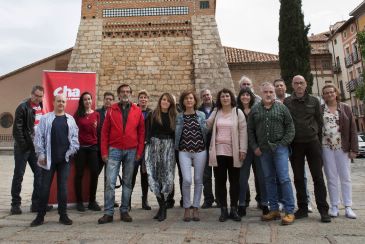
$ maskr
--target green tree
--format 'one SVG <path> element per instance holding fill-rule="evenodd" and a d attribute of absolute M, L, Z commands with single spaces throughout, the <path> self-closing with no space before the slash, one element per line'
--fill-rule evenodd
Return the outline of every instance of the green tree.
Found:
<path fill-rule="evenodd" d="M 310 94 L 312 91 L 313 79 L 313 75 L 311 74 L 310 61 L 311 48 L 307 37 L 311 25 L 304 25 L 304 16 L 301 9 L 302 5 L 302 0 L 280 0 L 280 10 L 279 33 L 279 56 L 281 72 L 281 76 L 285 81 L 287 86 L 288 92 L 292 92 L 292 88 L 291 84 L 292 78 L 296 75 L 302 75 L 306 80 L 308 85 L 307 89 Z"/>

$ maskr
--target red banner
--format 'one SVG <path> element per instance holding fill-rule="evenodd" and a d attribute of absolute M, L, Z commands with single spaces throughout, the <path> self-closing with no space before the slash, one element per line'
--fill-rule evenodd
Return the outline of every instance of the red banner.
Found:
<path fill-rule="evenodd" d="M 83 92 L 88 92 L 92 94 L 93 100 L 93 109 L 95 109 L 95 104 L 97 99 L 96 94 L 96 73 L 69 72 L 51 71 L 44 71 L 43 76 L 43 86 L 45 90 L 43 103 L 45 112 L 53 111 L 53 99 L 55 95 L 63 94 L 67 97 L 66 112 L 67 113 L 73 116 L 77 109 L 80 96 Z M 68 203 L 72 203 L 76 202 L 74 182 L 75 172 L 74 163 L 72 162 L 71 169 L 68 180 Z M 84 201 L 88 201 L 89 193 L 89 173 L 87 169 L 84 175 L 83 180 L 83 195 Z M 50 194 L 49 203 L 57 203 L 57 186 L 56 182 L 57 178 L 56 173 L 52 183 Z"/>

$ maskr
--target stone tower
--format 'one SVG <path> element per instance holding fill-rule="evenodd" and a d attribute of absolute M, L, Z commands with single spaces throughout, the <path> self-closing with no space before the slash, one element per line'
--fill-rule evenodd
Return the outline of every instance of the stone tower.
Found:
<path fill-rule="evenodd" d="M 115 92 L 117 87 L 122 83 L 129 83 L 135 92 L 143 88 L 150 92 L 152 101 L 156 102 L 162 92 L 170 92 L 178 97 L 184 89 L 194 88 L 198 92 L 204 88 L 210 88 L 214 94 L 223 87 L 229 88 L 233 90 L 234 86 L 220 39 L 215 18 L 216 1 L 183 0 L 82 0 L 82 14 L 76 42 L 71 58 L 68 69 L 74 71 L 92 71 L 98 74 L 97 86 L 99 105 L 102 100 L 102 96 L 105 91 Z"/>

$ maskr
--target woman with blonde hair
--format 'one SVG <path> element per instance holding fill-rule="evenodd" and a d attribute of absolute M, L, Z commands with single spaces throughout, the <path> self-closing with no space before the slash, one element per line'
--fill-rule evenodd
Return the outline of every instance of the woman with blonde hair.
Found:
<path fill-rule="evenodd" d="M 324 170 L 326 176 L 331 206 L 329 213 L 330 217 L 337 217 L 339 214 L 339 208 L 338 208 L 340 201 L 339 192 L 339 182 L 341 185 L 341 190 L 343 203 L 345 207 L 345 216 L 348 218 L 355 219 L 356 215 L 351 208 L 352 204 L 352 193 L 351 176 L 350 159 L 355 158 L 358 152 L 358 141 L 355 121 L 350 107 L 346 104 L 339 101 L 339 93 L 337 88 L 332 84 L 326 84 L 322 89 L 323 98 L 325 102 L 322 106 L 323 119 L 324 123 L 323 128 L 322 146 Z"/>
<path fill-rule="evenodd" d="M 162 221 L 166 219 L 166 205 L 165 201 L 167 197 L 173 190 L 175 170 L 175 157 L 174 142 L 176 113 L 176 108 L 174 100 L 170 93 L 163 93 L 159 99 L 156 109 L 148 116 L 146 123 L 146 135 L 145 162 L 147 171 L 150 190 L 156 195 L 159 206 L 158 214 L 153 218 L 159 221 Z"/>

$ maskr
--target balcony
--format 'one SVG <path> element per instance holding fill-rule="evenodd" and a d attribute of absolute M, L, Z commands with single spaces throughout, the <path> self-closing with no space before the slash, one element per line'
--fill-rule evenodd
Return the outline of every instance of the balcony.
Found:
<path fill-rule="evenodd" d="M 357 118 L 359 115 L 359 110 L 357 106 L 352 106 L 352 110 L 353 116 L 354 114 Z"/>
<path fill-rule="evenodd" d="M 363 85 L 364 81 L 362 80 L 364 80 L 362 76 L 359 77 L 355 79 L 353 79 L 348 82 L 347 81 L 346 88 L 348 92 L 352 92 L 356 90 L 357 87 Z"/>
<path fill-rule="evenodd" d="M 365 115 L 364 104 L 360 104 L 358 108 L 360 109 L 358 109 L 359 113 L 359 116 L 363 117 Z"/>
<path fill-rule="evenodd" d="M 354 65 L 355 64 L 361 61 L 361 57 L 359 53 L 357 52 L 353 52 L 352 55 Z"/>
<path fill-rule="evenodd" d="M 341 66 L 337 64 L 338 65 L 333 65 L 333 71 L 336 75 L 337 74 L 341 73 Z"/>
<path fill-rule="evenodd" d="M 346 68 L 347 68 L 353 65 L 352 56 L 350 53 L 348 56 L 344 58 Z"/>

